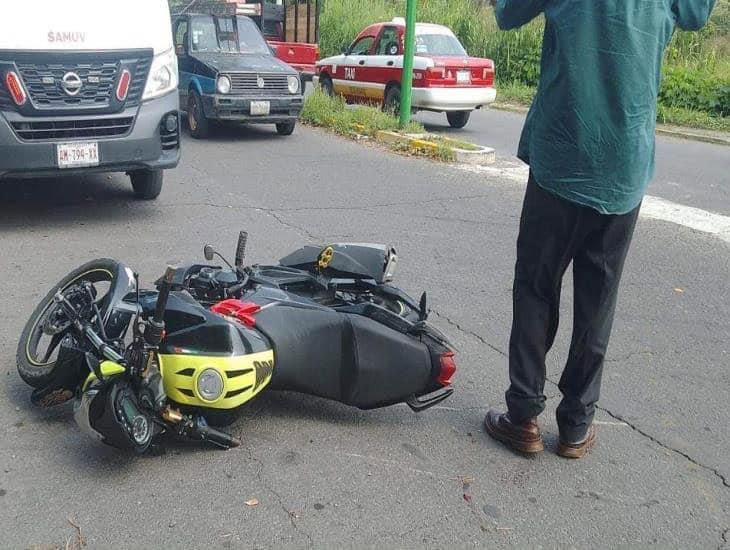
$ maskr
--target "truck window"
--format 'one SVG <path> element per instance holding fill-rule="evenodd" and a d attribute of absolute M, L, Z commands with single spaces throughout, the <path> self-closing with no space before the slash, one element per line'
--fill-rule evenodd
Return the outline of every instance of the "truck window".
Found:
<path fill-rule="evenodd" d="M 247 17 L 198 17 L 194 18 L 191 25 L 192 37 L 192 50 L 198 52 L 221 52 L 251 54 L 270 54 L 269 47 L 254 22 Z"/>
<path fill-rule="evenodd" d="M 349 55 L 368 55 L 370 51 L 372 45 L 374 41 L 374 37 L 370 36 L 366 36 L 354 43 L 350 50 Z"/>
<path fill-rule="evenodd" d="M 400 54 L 400 41 L 397 29 L 393 27 L 385 27 L 382 32 L 379 43 L 376 51 L 377 55 L 396 55 Z"/>
<path fill-rule="evenodd" d="M 187 20 L 183 19 L 184 20 L 179 20 L 177 26 L 175 34 L 175 45 L 176 51 L 178 55 L 183 55 L 187 44 L 188 34 L 188 24 Z"/>

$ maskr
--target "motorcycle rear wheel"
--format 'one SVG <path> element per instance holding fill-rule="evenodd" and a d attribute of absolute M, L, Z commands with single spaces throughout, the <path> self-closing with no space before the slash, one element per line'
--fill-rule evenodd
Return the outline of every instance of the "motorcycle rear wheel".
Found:
<path fill-rule="evenodd" d="M 51 289 L 36 307 L 26 324 L 21 334 L 16 354 L 17 369 L 20 376 L 27 384 L 36 389 L 44 388 L 50 385 L 58 375 L 57 370 L 58 365 L 55 359 L 51 360 L 51 356 L 60 345 L 62 338 L 72 330 L 69 326 L 56 332 L 48 328 L 49 317 L 54 313 L 54 296 L 59 290 L 63 292 L 73 285 L 85 280 L 95 285 L 103 283 L 109 283 L 109 288 L 113 282 L 119 263 L 111 259 L 95 259 L 73 270 Z M 51 336 L 50 341 L 43 357 L 38 356 L 40 342 L 44 335 Z M 104 295 L 97 295 L 97 304 L 103 299 Z"/>

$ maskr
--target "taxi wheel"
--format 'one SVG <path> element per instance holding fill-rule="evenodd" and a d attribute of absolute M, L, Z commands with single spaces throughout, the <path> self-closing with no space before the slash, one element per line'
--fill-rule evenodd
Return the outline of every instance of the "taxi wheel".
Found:
<path fill-rule="evenodd" d="M 202 101 L 197 91 L 192 91 L 189 96 L 187 113 L 188 115 L 188 124 L 191 136 L 196 139 L 204 139 L 208 137 L 210 125 L 208 120 L 205 116 Z"/>
<path fill-rule="evenodd" d="M 399 115 L 401 99 L 401 91 L 400 86 L 394 85 L 387 89 L 384 100 L 383 110 L 396 116 Z"/>
<path fill-rule="evenodd" d="M 329 76 L 324 76 L 320 79 L 319 83 L 321 90 L 327 95 L 331 97 L 335 95 L 333 83 Z"/>
<path fill-rule="evenodd" d="M 453 112 L 447 112 L 446 114 L 449 125 L 453 128 L 459 129 L 464 127 L 468 123 L 470 116 L 470 111 L 457 111 Z"/>

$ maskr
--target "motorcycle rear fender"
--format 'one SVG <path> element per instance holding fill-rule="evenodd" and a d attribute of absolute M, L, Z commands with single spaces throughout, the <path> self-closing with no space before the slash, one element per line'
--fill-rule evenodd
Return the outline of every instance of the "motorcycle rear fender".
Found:
<path fill-rule="evenodd" d="M 159 354 L 159 359 L 165 392 L 170 399 L 181 405 L 229 410 L 237 408 L 255 397 L 269 384 L 274 370 L 274 354 L 272 350 L 243 355 L 231 356 L 191 355 L 183 353 L 177 354 Z M 215 369 L 222 378 L 224 386 L 221 396 L 217 400 L 209 401 L 200 396 L 197 389 L 198 378 L 205 369 Z"/>

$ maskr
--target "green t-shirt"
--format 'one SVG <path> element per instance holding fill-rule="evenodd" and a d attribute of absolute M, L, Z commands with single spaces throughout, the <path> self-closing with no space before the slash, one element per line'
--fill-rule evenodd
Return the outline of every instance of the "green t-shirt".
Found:
<path fill-rule="evenodd" d="M 529 164 L 536 180 L 542 187 L 570 201 L 591 207 L 604 214 L 623 214 L 639 205 L 654 171 L 656 108 L 663 54 L 676 25 L 685 30 L 698 30 L 706 24 L 716 0 L 496 0 L 496 18 L 501 29 L 518 28 L 543 13 L 545 24 L 539 88 L 526 120 L 517 156 Z"/>

